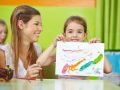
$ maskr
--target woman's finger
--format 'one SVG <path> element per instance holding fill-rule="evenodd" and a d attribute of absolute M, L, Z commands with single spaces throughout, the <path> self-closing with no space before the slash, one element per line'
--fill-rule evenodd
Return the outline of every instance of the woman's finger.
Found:
<path fill-rule="evenodd" d="M 41 66 L 37 64 L 32 64 L 34 65 L 29 66 L 29 68 L 39 67 L 40 69 Z"/>
<path fill-rule="evenodd" d="M 39 72 L 38 74 L 32 74 L 31 77 L 38 77 L 39 76 Z"/>

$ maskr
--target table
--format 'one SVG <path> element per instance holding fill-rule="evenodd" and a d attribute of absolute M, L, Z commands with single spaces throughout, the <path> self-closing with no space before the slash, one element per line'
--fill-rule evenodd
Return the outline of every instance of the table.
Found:
<path fill-rule="evenodd" d="M 36 80 L 32 80 L 30 81 L 26 80 L 14 79 L 9 82 L 4 82 L 0 83 L 0 90 L 120 90 L 120 87 L 108 81 L 100 80 L 83 80 L 67 79 L 45 79 L 42 81 L 38 80 L 40 79 Z"/>

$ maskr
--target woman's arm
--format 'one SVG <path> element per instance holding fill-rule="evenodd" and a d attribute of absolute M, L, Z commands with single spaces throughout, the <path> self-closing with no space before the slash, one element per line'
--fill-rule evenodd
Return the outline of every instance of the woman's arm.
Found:
<path fill-rule="evenodd" d="M 37 78 L 39 75 L 40 70 L 42 70 L 41 66 L 40 66 L 37 64 L 33 64 L 29 66 L 28 65 L 26 76 L 24 77 L 29 77 L 27 78 L 32 77 Z"/>
<path fill-rule="evenodd" d="M 1 68 L 5 68 L 6 67 L 5 60 L 5 54 L 3 50 L 1 48 L 0 51 L 0 66 Z"/>

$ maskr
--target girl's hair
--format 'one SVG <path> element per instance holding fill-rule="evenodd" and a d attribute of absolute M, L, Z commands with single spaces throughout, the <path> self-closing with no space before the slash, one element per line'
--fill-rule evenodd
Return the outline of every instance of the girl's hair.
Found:
<path fill-rule="evenodd" d="M 14 62 L 15 74 L 17 77 L 18 73 L 18 64 L 19 60 L 20 46 L 21 42 L 22 42 L 21 38 L 21 34 L 20 30 L 21 31 L 18 26 L 18 21 L 21 20 L 25 23 L 29 22 L 34 15 L 40 15 L 40 12 L 34 8 L 30 6 L 25 5 L 21 5 L 21 6 L 16 7 L 13 12 L 11 16 L 11 21 L 12 37 L 12 41 L 11 45 L 13 50 L 13 53 L 14 57 L 13 55 Z M 29 65 L 34 64 L 32 63 L 36 63 L 36 60 L 38 56 L 37 57 L 37 53 L 33 44 L 34 43 L 31 43 L 28 51 L 27 57 L 27 61 Z"/>
<path fill-rule="evenodd" d="M 0 19 L 0 25 L 4 25 L 6 28 L 6 36 L 3 42 L 4 43 L 7 37 L 8 30 L 6 22 L 4 20 Z"/>
<path fill-rule="evenodd" d="M 87 24 L 85 20 L 80 16 L 71 16 L 65 21 L 64 26 L 64 34 L 66 31 L 66 29 L 69 24 L 69 23 L 74 22 L 78 23 L 79 24 L 83 25 L 85 34 L 87 31 Z"/>

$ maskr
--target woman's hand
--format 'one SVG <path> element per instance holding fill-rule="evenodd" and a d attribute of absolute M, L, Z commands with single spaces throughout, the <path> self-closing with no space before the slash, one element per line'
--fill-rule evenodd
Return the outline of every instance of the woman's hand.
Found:
<path fill-rule="evenodd" d="M 102 41 L 98 38 L 94 38 L 89 41 L 91 43 L 100 43 Z"/>
<path fill-rule="evenodd" d="M 39 71 L 42 70 L 41 66 L 38 65 L 38 64 L 34 64 L 28 67 L 26 77 L 38 77 L 39 75 Z"/>

